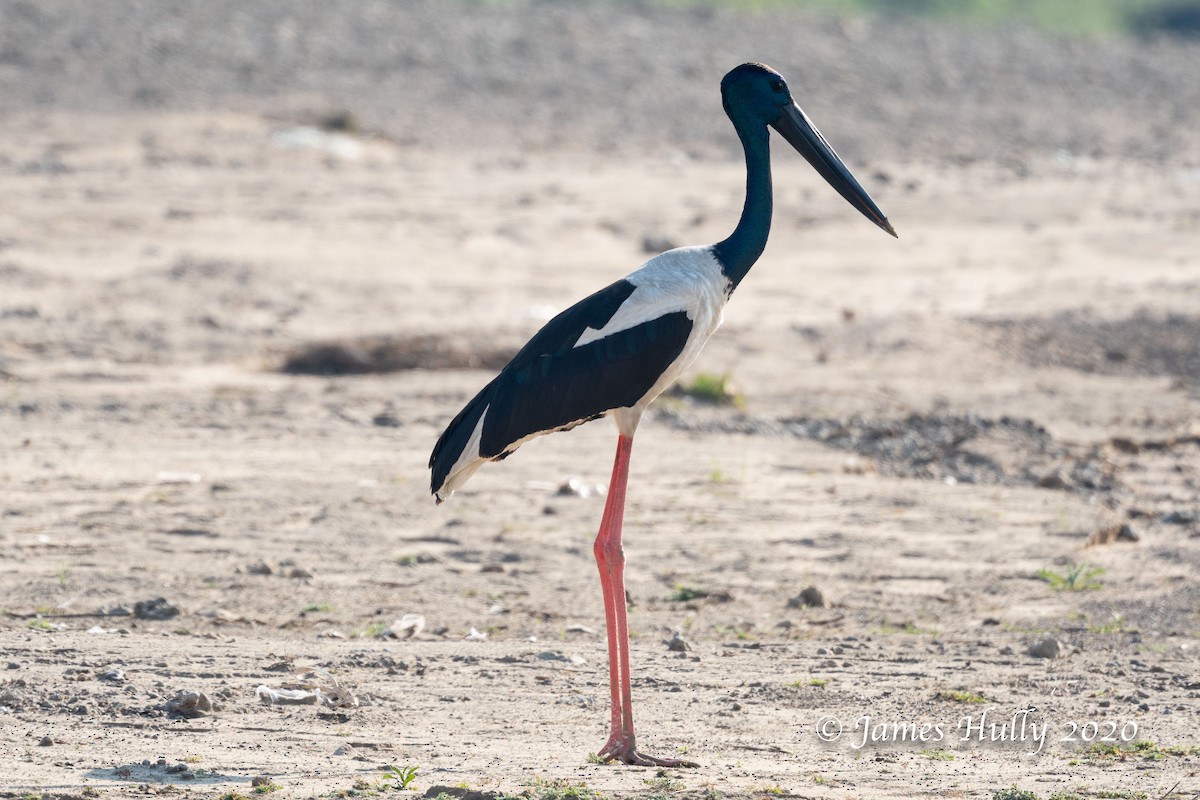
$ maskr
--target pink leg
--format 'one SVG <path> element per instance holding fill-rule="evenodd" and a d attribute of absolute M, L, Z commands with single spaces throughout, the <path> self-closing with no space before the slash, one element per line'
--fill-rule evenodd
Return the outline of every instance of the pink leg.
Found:
<path fill-rule="evenodd" d="M 693 763 L 677 759 L 660 759 L 642 755 L 636 751 L 632 706 L 628 632 L 624 570 L 625 561 L 621 542 L 624 507 L 632 439 L 621 434 L 618 440 L 617 452 L 604 513 L 594 549 L 604 596 L 608 639 L 612 725 L 609 740 L 599 753 L 599 758 L 605 761 L 619 760 L 624 763 L 647 766 L 697 766 Z"/>

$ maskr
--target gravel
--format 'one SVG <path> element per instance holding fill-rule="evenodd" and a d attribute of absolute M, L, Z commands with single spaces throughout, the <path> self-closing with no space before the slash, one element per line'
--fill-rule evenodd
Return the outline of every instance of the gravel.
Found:
<path fill-rule="evenodd" d="M 788 75 L 798 97 L 846 158 L 1014 162 L 1046 156 L 1092 156 L 1199 164 L 1200 42 L 1168 39 L 1080 39 L 1015 28 L 976 29 L 891 17 L 840 18 L 795 11 L 750 11 L 601 2 L 580 3 L 345 0 L 267 0 L 250 4 L 226 0 L 9 0 L 0 2 L 0 113 L 36 109 L 111 111 L 232 109 L 287 117 L 350 112 L 341 122 L 380 131 L 402 143 L 421 147 L 673 151 L 699 155 L 737 155 L 737 142 L 719 109 L 718 82 L 724 72 L 746 59 L 768 62 Z"/>

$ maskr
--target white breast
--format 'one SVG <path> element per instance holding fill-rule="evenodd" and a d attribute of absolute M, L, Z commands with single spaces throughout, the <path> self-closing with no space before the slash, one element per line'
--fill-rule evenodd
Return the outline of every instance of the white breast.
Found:
<path fill-rule="evenodd" d="M 719 326 L 731 286 L 710 247 L 691 247 L 672 250 L 656 256 L 626 278 L 636 289 L 602 329 L 585 329 L 576 343 L 576 347 L 671 313 L 685 311 L 693 324 L 689 338 L 680 354 L 636 405 L 628 410 L 618 410 L 616 417 L 619 428 L 630 436 L 643 411 L 657 396 L 674 382 L 699 354 L 706 342 Z"/>

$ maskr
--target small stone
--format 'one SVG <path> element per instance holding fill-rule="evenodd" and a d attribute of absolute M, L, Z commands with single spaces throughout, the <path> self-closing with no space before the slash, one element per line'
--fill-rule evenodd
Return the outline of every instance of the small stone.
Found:
<path fill-rule="evenodd" d="M 384 427 L 401 427 L 402 423 L 391 410 L 385 410 L 375 415 L 372 419 L 372 423 L 377 426 Z"/>
<path fill-rule="evenodd" d="M 124 682 L 126 679 L 123 670 L 119 668 L 115 668 L 101 673 L 97 677 L 97 679 L 103 681 L 118 682 Z"/>
<path fill-rule="evenodd" d="M 675 631 L 671 639 L 666 642 L 669 651 L 676 652 L 684 652 L 691 651 L 692 647 L 682 637 L 679 631 Z"/>
<path fill-rule="evenodd" d="M 1036 482 L 1036 486 L 1040 488 L 1063 490 L 1068 488 L 1068 484 L 1060 474 L 1056 472 L 1052 472 L 1043 476 Z"/>
<path fill-rule="evenodd" d="M 163 709 L 171 714 L 177 714 L 184 717 L 193 718 L 211 714 L 214 710 L 214 705 L 207 693 L 195 691 L 178 691 L 175 696 L 164 704 Z"/>
<path fill-rule="evenodd" d="M 556 492 L 556 496 L 573 496 L 583 498 L 589 497 L 593 492 L 592 488 L 578 478 L 573 477 L 563 482 L 558 488 Z"/>
<path fill-rule="evenodd" d="M 1063 648 L 1062 644 L 1053 636 L 1047 636 L 1032 645 L 1028 650 L 1028 654 L 1038 658 L 1053 659 L 1058 658 L 1062 654 Z"/>
<path fill-rule="evenodd" d="M 813 585 L 802 590 L 800 594 L 788 600 L 787 604 L 789 608 L 809 607 L 822 608 L 826 607 L 826 601 L 821 591 Z"/>
<path fill-rule="evenodd" d="M 1117 541 L 1132 542 L 1138 542 L 1140 537 L 1132 530 L 1130 525 L 1126 524 L 1122 524 L 1117 535 Z"/>
<path fill-rule="evenodd" d="M 52 738 L 48 735 L 41 737 L 38 743 L 38 747 L 46 747 L 53 746 L 54 742 Z"/>
<path fill-rule="evenodd" d="M 179 608 L 168 603 L 165 598 L 160 597 L 149 600 L 136 602 L 134 609 L 134 616 L 140 619 L 163 621 L 177 616 L 181 613 Z"/>
<path fill-rule="evenodd" d="M 383 636 L 401 639 L 409 639 L 421 633 L 427 624 L 424 615 L 410 613 L 393 622 L 389 628 L 384 631 Z"/>
<path fill-rule="evenodd" d="M 643 236 L 641 244 L 644 253 L 656 254 L 671 250 L 678 246 L 671 237 L 662 233 L 648 233 Z"/>

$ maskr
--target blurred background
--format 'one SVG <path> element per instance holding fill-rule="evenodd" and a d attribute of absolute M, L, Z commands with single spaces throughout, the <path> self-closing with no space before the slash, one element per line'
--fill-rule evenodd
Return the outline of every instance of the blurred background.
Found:
<path fill-rule="evenodd" d="M 847 157 L 919 160 L 966 159 L 1020 160 L 1035 152 L 1157 160 L 1198 158 L 1200 5 L 1179 0 L 1055 0 L 902 0 L 762 0 L 630 2 L 381 2 L 235 2 L 7 0 L 0 4 L 0 111 L 49 107 L 100 111 L 234 108 L 263 113 L 349 114 L 345 121 L 407 144 L 491 148 L 562 147 L 601 151 L 671 146 L 693 153 L 737 153 L 724 117 L 711 111 L 718 76 L 744 60 L 768 62 L 790 77 L 802 102 L 839 130 L 837 145 Z"/>

